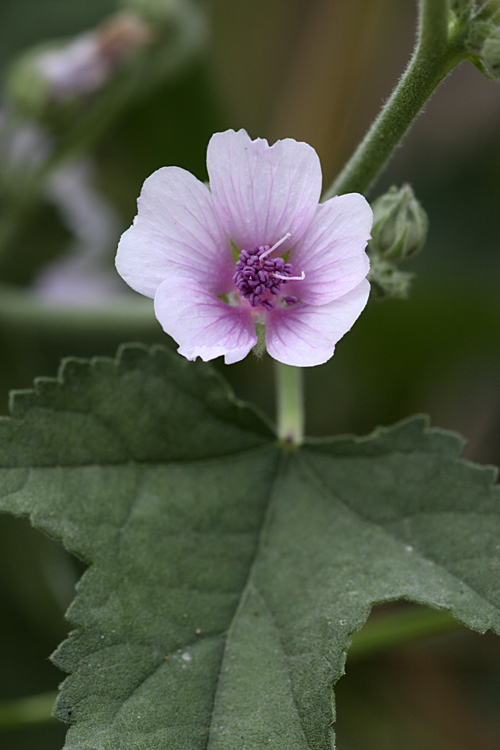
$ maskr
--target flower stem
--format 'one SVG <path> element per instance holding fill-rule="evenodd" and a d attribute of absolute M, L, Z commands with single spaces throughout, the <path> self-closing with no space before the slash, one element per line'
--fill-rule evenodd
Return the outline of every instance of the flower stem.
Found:
<path fill-rule="evenodd" d="M 350 662 L 377 654 L 395 647 L 443 634 L 466 629 L 461 624 L 445 611 L 425 608 L 415 605 L 414 607 L 378 615 L 376 618 L 370 619 L 362 630 L 352 635 L 352 644 L 348 652 L 348 658 Z"/>
<path fill-rule="evenodd" d="M 57 697 L 57 691 L 56 691 L 14 700 L 0 702 L 0 731 L 16 729 L 30 725 L 46 723 L 55 721 L 51 714 L 52 708 Z"/>
<path fill-rule="evenodd" d="M 391 156 L 394 150 L 436 88 L 452 69 L 466 57 L 465 50 L 453 43 L 448 34 L 449 13 L 448 0 L 419 0 L 419 22 L 416 46 L 406 71 L 364 138 L 340 174 L 323 196 L 323 201 L 338 194 L 354 192 L 366 193 Z"/>
<path fill-rule="evenodd" d="M 303 387 L 303 373 L 301 368 L 291 366 L 275 362 L 277 402 L 277 424 L 278 436 L 283 443 L 289 446 L 298 446 L 303 442 L 304 434 L 304 410 Z"/>

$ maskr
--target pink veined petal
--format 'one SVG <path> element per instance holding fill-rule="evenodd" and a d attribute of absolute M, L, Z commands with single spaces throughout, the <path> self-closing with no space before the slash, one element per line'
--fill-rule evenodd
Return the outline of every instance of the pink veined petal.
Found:
<path fill-rule="evenodd" d="M 290 253 L 290 260 L 297 275 L 304 271 L 305 279 L 299 282 L 291 282 L 286 285 L 285 293 L 294 295 L 306 303 L 316 305 L 323 305 L 342 296 L 358 285 L 367 274 L 369 269 L 369 261 L 365 251 L 373 221 L 372 210 L 364 197 L 358 194 L 347 194 L 335 197 L 324 203 L 319 205 L 306 234 Z"/>
<path fill-rule="evenodd" d="M 285 364 L 301 367 L 313 366 L 322 364 L 332 357 L 336 343 L 352 326 L 366 305 L 371 285 L 364 279 L 359 285 L 343 296 L 324 305 L 314 305 L 299 303 L 289 308 L 276 308 L 266 316 L 266 347 L 269 354 L 275 359 Z"/>
<path fill-rule="evenodd" d="M 224 293 L 230 289 L 234 266 L 230 244 L 218 221 L 213 205 L 212 197 L 207 187 L 188 172 L 176 167 L 165 167 L 152 174 L 144 183 L 138 202 L 138 213 L 132 226 L 123 234 L 119 244 L 116 260 L 117 271 L 134 290 L 153 298 L 159 285 L 171 274 L 186 276 L 202 283 L 217 294 Z"/>
<path fill-rule="evenodd" d="M 156 316 L 166 333 L 173 337 L 179 345 L 178 352 L 189 360 L 193 360 L 199 356 L 204 361 L 208 361 L 224 354 L 226 364 L 231 364 L 244 358 L 257 343 L 254 320 L 249 306 L 230 306 L 210 293 L 204 286 L 194 280 L 181 277 L 171 277 L 163 282 L 158 288 L 154 302 Z"/>
<path fill-rule="evenodd" d="M 279 252 L 284 252 L 300 239 L 307 229 L 317 207 L 321 192 L 322 178 L 319 159 L 314 149 L 307 144 L 289 139 L 278 141 L 270 147 L 265 139 L 251 140 L 244 130 L 229 130 L 212 136 L 207 149 L 207 164 L 214 204 L 222 225 L 238 249 L 251 249 L 264 245 L 272 246 L 288 232 L 292 235 Z"/>

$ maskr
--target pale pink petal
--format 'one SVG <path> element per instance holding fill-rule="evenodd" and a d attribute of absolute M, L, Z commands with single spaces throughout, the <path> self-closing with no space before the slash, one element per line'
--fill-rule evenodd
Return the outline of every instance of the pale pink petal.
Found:
<path fill-rule="evenodd" d="M 163 328 L 179 345 L 178 352 L 189 360 L 194 360 L 199 356 L 204 362 L 225 355 L 225 364 L 231 364 L 244 358 L 257 343 L 254 320 L 249 306 L 230 306 L 210 293 L 203 285 L 194 280 L 181 277 L 169 277 L 158 288 L 155 298 L 155 314 Z"/>
<path fill-rule="evenodd" d="M 308 304 L 322 305 L 340 297 L 358 285 L 367 274 L 369 269 L 369 261 L 364 249 L 369 239 L 373 218 L 372 210 L 364 197 L 358 194 L 348 194 L 332 198 L 319 206 L 306 234 L 290 253 L 289 261 L 293 264 L 295 274 L 305 273 L 304 281 L 287 283 L 283 291 L 288 295 L 294 295 Z"/>
<path fill-rule="evenodd" d="M 265 139 L 251 140 L 244 130 L 236 132 L 231 130 L 212 136 L 207 150 L 207 164 L 214 204 L 222 224 L 237 248 L 249 250 L 262 245 L 272 246 L 288 232 L 292 235 L 280 252 L 284 252 L 300 239 L 308 227 L 316 209 L 320 198 L 322 179 L 319 159 L 313 148 L 307 144 L 289 139 L 278 141 L 270 147 Z"/>
<path fill-rule="evenodd" d="M 134 290 L 153 298 L 159 285 L 169 274 L 182 275 L 196 280 L 217 294 L 224 293 L 230 289 L 234 265 L 230 244 L 220 225 L 214 210 L 212 197 L 207 187 L 185 170 L 175 167 L 165 167 L 152 174 L 145 182 L 138 201 L 138 213 L 133 224 L 122 236 L 118 249 L 116 264 L 118 272 Z"/>
<path fill-rule="evenodd" d="M 368 299 L 370 287 L 367 281 L 363 280 L 358 286 L 343 296 L 324 305 L 309 305 L 301 302 L 288 308 L 275 308 L 266 318 L 266 347 L 269 354 L 275 359 L 285 364 L 301 367 L 313 366 L 322 364 L 332 357 L 336 343 L 351 327 L 364 308 Z"/>

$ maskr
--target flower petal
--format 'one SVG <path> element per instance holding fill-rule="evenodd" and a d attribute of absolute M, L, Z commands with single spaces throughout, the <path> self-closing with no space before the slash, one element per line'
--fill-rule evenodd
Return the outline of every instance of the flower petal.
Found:
<path fill-rule="evenodd" d="M 207 164 L 215 207 L 224 228 L 238 249 L 252 249 L 266 244 L 272 246 L 288 232 L 292 235 L 289 241 L 283 245 L 283 252 L 299 240 L 307 229 L 317 207 L 321 191 L 322 178 L 319 159 L 314 149 L 307 144 L 289 139 L 278 141 L 270 147 L 265 139 L 251 140 L 245 130 L 229 131 L 213 135 L 208 145 Z"/>
<path fill-rule="evenodd" d="M 191 361 L 199 356 L 205 362 L 224 354 L 226 364 L 231 364 L 244 358 L 257 343 L 254 323 L 250 308 L 246 306 L 230 306 L 207 291 L 205 286 L 194 280 L 181 277 L 171 277 L 160 285 L 155 296 L 155 314 L 165 332 L 174 338 L 179 345 L 179 353 Z"/>
<path fill-rule="evenodd" d="M 358 285 L 367 274 L 369 269 L 369 261 L 364 249 L 369 239 L 373 218 L 372 211 L 364 196 L 354 193 L 335 197 L 319 206 L 306 234 L 290 254 L 290 260 L 297 275 L 304 271 L 305 279 L 299 282 L 289 282 L 286 286 L 286 295 L 292 294 L 308 304 L 323 305 L 342 296 Z"/>
<path fill-rule="evenodd" d="M 176 167 L 165 167 L 152 174 L 145 182 L 138 201 L 138 213 L 132 226 L 123 234 L 119 244 L 116 262 L 118 272 L 134 290 L 153 298 L 159 285 L 171 274 L 186 276 L 201 282 L 218 295 L 232 289 L 231 282 L 234 266 L 230 244 L 221 227 L 214 210 L 212 197 L 207 187 L 188 172 Z"/>
<path fill-rule="evenodd" d="M 322 364 L 332 357 L 336 343 L 352 326 L 366 305 L 371 285 L 364 279 L 359 285 L 343 296 L 324 305 L 309 305 L 301 302 L 289 308 L 276 308 L 266 316 L 266 349 L 273 358 L 285 364 L 302 367 L 313 366 Z"/>

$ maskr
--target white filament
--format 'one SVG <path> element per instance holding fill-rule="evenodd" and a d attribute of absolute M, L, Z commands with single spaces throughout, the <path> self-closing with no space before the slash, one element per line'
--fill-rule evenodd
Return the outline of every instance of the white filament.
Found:
<path fill-rule="evenodd" d="M 261 260 L 265 257 L 270 254 L 278 247 L 290 237 L 291 237 L 291 233 L 286 233 L 283 238 L 282 238 L 277 242 L 268 250 L 259 256 L 260 261 Z"/>
<path fill-rule="evenodd" d="M 276 273 L 274 272 L 270 274 L 274 277 L 285 281 L 298 280 L 304 280 L 305 278 L 305 272 L 303 271 L 301 275 L 302 276 L 287 276 Z"/>

